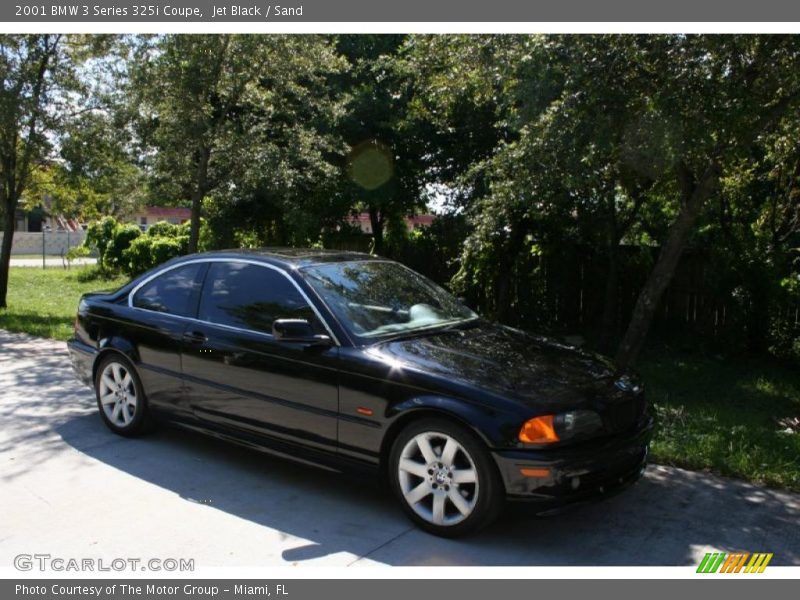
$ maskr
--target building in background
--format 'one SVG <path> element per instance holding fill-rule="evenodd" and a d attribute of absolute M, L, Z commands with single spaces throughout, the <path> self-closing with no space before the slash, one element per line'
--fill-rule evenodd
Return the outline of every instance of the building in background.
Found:
<path fill-rule="evenodd" d="M 435 215 L 427 214 L 421 215 L 407 216 L 405 220 L 408 230 L 412 231 L 417 228 L 429 226 L 435 218 Z M 361 213 L 350 218 L 350 223 L 359 227 L 363 233 L 372 235 L 372 226 L 368 212 Z"/>
<path fill-rule="evenodd" d="M 191 219 L 191 211 L 189 208 L 177 207 L 160 207 L 150 206 L 142 209 L 133 215 L 133 222 L 139 226 L 145 232 L 149 226 L 162 221 L 177 225 L 183 224 Z"/>
<path fill-rule="evenodd" d="M 62 215 L 49 213 L 47 206 L 47 200 L 41 205 L 30 210 L 18 209 L 15 214 L 15 231 L 26 233 L 55 232 L 71 232 L 82 231 L 85 226 L 76 219 L 72 218 L 68 218 Z"/>

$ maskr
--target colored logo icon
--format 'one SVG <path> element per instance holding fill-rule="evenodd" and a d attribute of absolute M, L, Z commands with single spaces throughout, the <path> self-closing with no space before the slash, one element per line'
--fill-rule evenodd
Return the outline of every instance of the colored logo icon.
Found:
<path fill-rule="evenodd" d="M 773 553 L 757 553 L 739 552 L 737 553 L 706 553 L 699 565 L 696 572 L 701 573 L 763 573 L 773 556 Z"/>

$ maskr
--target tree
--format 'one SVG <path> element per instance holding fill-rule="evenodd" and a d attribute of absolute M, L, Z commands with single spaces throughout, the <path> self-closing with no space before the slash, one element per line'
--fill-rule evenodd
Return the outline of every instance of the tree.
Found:
<path fill-rule="evenodd" d="M 425 186 L 427 182 L 433 130 L 425 120 L 415 118 L 413 109 L 415 76 L 414 66 L 404 59 L 404 35 L 362 35 L 339 35 L 336 48 L 348 59 L 349 67 L 340 77 L 339 87 L 347 91 L 346 113 L 338 129 L 350 149 L 346 161 L 343 194 L 350 197 L 353 212 L 364 210 L 369 215 L 375 253 L 382 254 L 385 250 L 384 238 L 391 222 L 398 226 L 394 229 L 405 230 L 404 218 L 425 206 Z"/>
<path fill-rule="evenodd" d="M 428 94 L 435 106 L 444 106 L 445 123 L 456 99 L 470 92 L 476 106 L 491 98 L 496 107 L 495 126 L 501 134 L 488 156 L 475 156 L 461 184 L 471 198 L 465 205 L 474 225 L 462 254 L 462 268 L 455 281 L 464 285 L 488 280 L 496 317 L 505 318 L 514 301 L 509 288 L 525 273 L 540 267 L 530 257 L 565 251 L 569 245 L 584 244 L 603 249 L 608 261 L 603 329 L 607 331 L 618 301 L 614 298 L 617 249 L 623 239 L 635 240 L 638 234 L 660 243 L 660 253 L 639 297 L 616 357 L 622 370 L 635 363 L 657 307 L 700 217 L 718 190 L 720 179 L 750 161 L 764 134 L 792 115 L 798 99 L 797 41 L 791 36 L 677 36 L 514 36 L 501 39 L 456 37 L 432 42 L 419 59 L 433 65 L 435 72 L 426 74 Z"/>
<path fill-rule="evenodd" d="M 49 160 L 36 166 L 32 173 L 23 203 L 27 209 L 41 205 L 43 198 L 48 198 L 48 212 L 82 220 L 98 219 L 103 215 L 130 216 L 144 203 L 147 189 L 144 173 L 130 153 L 130 137 L 124 123 L 116 113 L 117 106 L 109 105 L 102 108 L 81 113 L 63 124 L 58 139 L 58 152 Z"/>
<path fill-rule="evenodd" d="M 154 152 L 151 167 L 155 192 L 175 202 L 188 198 L 192 209 L 189 252 L 197 251 L 202 206 L 205 198 L 218 192 L 220 197 L 242 183 L 253 160 L 264 167 L 267 160 L 276 158 L 269 138 L 264 136 L 264 124 L 286 128 L 296 124 L 304 132 L 302 124 L 281 121 L 286 115 L 280 101 L 290 97 L 314 103 L 305 84 L 321 78 L 335 61 L 326 41 L 318 36 L 226 35 L 170 35 L 151 38 L 136 38 L 133 43 L 135 62 L 130 81 L 130 95 L 139 117 L 139 132 L 144 145 Z M 261 178 L 268 179 L 274 175 L 268 169 L 260 173 Z M 285 148 L 280 158 L 297 148 Z"/>
<path fill-rule="evenodd" d="M 6 308 L 9 269 L 16 210 L 30 180 L 32 170 L 46 155 L 49 148 L 47 134 L 57 126 L 50 110 L 55 91 L 65 84 L 71 68 L 63 35 L 0 35 L 0 70 L 3 76 L 3 86 L 0 92 L 0 203 L 3 208 L 3 242 L 0 251 L 0 308 Z"/>
<path fill-rule="evenodd" d="M 778 126 L 787 115 L 793 117 L 800 99 L 800 44 L 794 36 L 673 36 L 665 38 L 644 39 L 649 66 L 659 75 L 659 87 L 653 98 L 665 118 L 681 124 L 683 134 L 672 143 L 673 164 L 668 174 L 673 181 L 680 201 L 679 212 L 671 226 L 656 263 L 639 295 L 629 324 L 616 355 L 618 367 L 624 370 L 634 364 L 641 350 L 658 304 L 673 274 L 700 214 L 718 190 L 721 178 L 752 157 L 753 148 L 764 134 Z"/>
<path fill-rule="evenodd" d="M 640 139 L 648 137 L 647 122 L 641 120 L 647 100 L 629 92 L 635 77 L 636 46 L 614 38 L 593 39 L 532 36 L 461 36 L 454 38 L 428 38 L 414 42 L 424 82 L 421 102 L 426 112 L 439 124 L 440 136 L 449 134 L 457 139 L 436 154 L 437 173 L 454 172 L 444 185 L 457 191 L 457 200 L 476 224 L 465 248 L 458 282 L 491 280 L 491 301 L 496 317 L 506 319 L 514 302 L 510 292 L 513 281 L 550 254 L 563 254 L 565 246 L 583 244 L 607 259 L 607 271 L 600 341 L 610 345 L 616 323 L 619 244 L 635 225 L 653 179 L 652 149 Z"/>

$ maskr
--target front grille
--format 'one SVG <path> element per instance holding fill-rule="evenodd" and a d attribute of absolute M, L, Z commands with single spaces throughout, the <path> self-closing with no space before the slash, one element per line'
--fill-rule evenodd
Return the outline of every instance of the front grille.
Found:
<path fill-rule="evenodd" d="M 643 395 L 640 394 L 633 397 L 607 404 L 602 411 L 604 425 L 607 431 L 611 433 L 616 433 L 626 431 L 633 428 L 639 421 L 643 415 L 645 406 Z"/>

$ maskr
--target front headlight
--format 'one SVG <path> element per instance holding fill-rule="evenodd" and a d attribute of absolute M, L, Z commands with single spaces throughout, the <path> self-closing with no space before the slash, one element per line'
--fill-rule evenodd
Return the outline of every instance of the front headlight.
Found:
<path fill-rule="evenodd" d="M 554 419 L 554 423 L 556 431 L 561 439 L 579 439 L 589 437 L 595 434 L 603 428 L 603 424 L 599 414 L 591 410 L 576 410 L 556 415 Z"/>
<path fill-rule="evenodd" d="M 546 444 L 569 440 L 573 440 L 590 437 L 602 429 L 602 420 L 596 412 L 589 410 L 576 410 L 554 415 L 540 415 L 529 420 L 524 423 L 518 435 L 519 440 L 525 443 Z"/>

